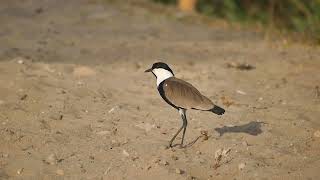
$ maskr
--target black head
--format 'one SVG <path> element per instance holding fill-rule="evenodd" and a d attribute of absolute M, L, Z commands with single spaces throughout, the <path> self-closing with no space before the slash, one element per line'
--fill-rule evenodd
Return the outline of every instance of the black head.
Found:
<path fill-rule="evenodd" d="M 152 72 L 152 70 L 157 69 L 161 69 L 161 68 L 169 71 L 173 74 L 174 74 L 170 67 L 165 63 L 161 62 L 157 62 L 153 64 L 152 67 L 152 68 L 146 70 L 145 72 Z"/>

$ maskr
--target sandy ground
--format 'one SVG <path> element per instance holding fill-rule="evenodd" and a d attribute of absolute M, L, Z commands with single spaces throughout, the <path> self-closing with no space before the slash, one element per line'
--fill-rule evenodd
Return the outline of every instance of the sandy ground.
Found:
<path fill-rule="evenodd" d="M 1 1 L 0 8 L 0 179 L 134 179 L 301 179 L 314 180 L 319 179 L 320 159 L 320 53 L 319 49 L 296 45 L 289 45 L 281 41 L 267 42 L 259 33 L 222 27 L 197 21 L 186 21 L 183 13 L 169 12 L 162 7 L 143 1 L 104 1 L 16 0 L 12 1 Z M 189 124 L 186 136 L 187 143 L 197 140 L 193 145 L 183 149 L 178 148 L 166 149 L 168 141 L 181 125 L 181 120 L 177 112 L 163 101 L 158 94 L 154 77 L 142 72 L 158 60 L 163 60 L 171 66 L 177 77 L 188 81 L 226 110 L 226 114 L 220 117 L 204 112 L 188 111 Z M 240 63 L 248 63 L 253 69 L 237 68 Z"/>

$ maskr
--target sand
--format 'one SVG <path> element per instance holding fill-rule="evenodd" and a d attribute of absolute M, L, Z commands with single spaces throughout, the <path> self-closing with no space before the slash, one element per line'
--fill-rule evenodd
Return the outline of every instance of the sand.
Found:
<path fill-rule="evenodd" d="M 126 1 L 113 1 L 77 0 L 65 1 L 16 0 L 0 2 L 0 179 L 131 179 L 169 179 L 318 179 L 320 175 L 320 139 L 318 135 L 320 128 L 320 74 L 320 50 L 316 48 L 292 43 L 282 40 L 267 41 L 262 34 L 252 30 L 243 30 L 223 26 L 219 23 L 200 21 L 197 15 L 188 16 L 177 12 L 172 7 L 166 8 L 144 0 Z M 163 102 L 156 89 L 156 81 L 152 74 L 143 73 L 155 62 L 160 60 L 168 63 L 178 77 L 191 83 L 214 102 L 226 109 L 225 115 L 217 116 L 209 112 L 187 111 L 188 127 L 185 139 L 187 143 L 198 140 L 186 148 L 166 148 L 167 144 L 182 122 L 177 111 Z"/>

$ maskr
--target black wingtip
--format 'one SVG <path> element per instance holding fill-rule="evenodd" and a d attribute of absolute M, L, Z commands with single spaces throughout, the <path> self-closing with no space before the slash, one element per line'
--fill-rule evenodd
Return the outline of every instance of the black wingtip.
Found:
<path fill-rule="evenodd" d="M 210 110 L 210 111 L 218 115 L 223 115 L 225 112 L 226 111 L 222 108 L 218 106 L 213 106 L 215 107 Z"/>

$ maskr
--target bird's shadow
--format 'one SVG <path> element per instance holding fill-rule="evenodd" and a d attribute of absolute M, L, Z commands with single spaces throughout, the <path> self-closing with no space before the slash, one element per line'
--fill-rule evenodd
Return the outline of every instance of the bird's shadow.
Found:
<path fill-rule="evenodd" d="M 221 136 L 226 133 L 246 133 L 251 135 L 256 136 L 262 133 L 261 126 L 261 124 L 267 124 L 263 122 L 252 121 L 250 122 L 242 125 L 230 126 L 224 126 L 220 128 L 215 128 L 215 132 L 216 130 L 220 135 Z"/>
<path fill-rule="evenodd" d="M 246 133 L 251 135 L 256 136 L 262 133 L 263 132 L 261 129 L 261 124 L 268 124 L 264 122 L 251 121 L 251 122 L 242 125 L 232 126 L 224 126 L 221 128 L 215 128 L 215 132 L 216 130 L 220 135 L 221 136 L 226 133 Z M 193 146 L 203 135 L 197 136 L 194 140 L 187 144 L 180 148 L 185 148 Z M 176 147 L 180 145 L 181 144 L 175 144 L 171 147 Z"/>

